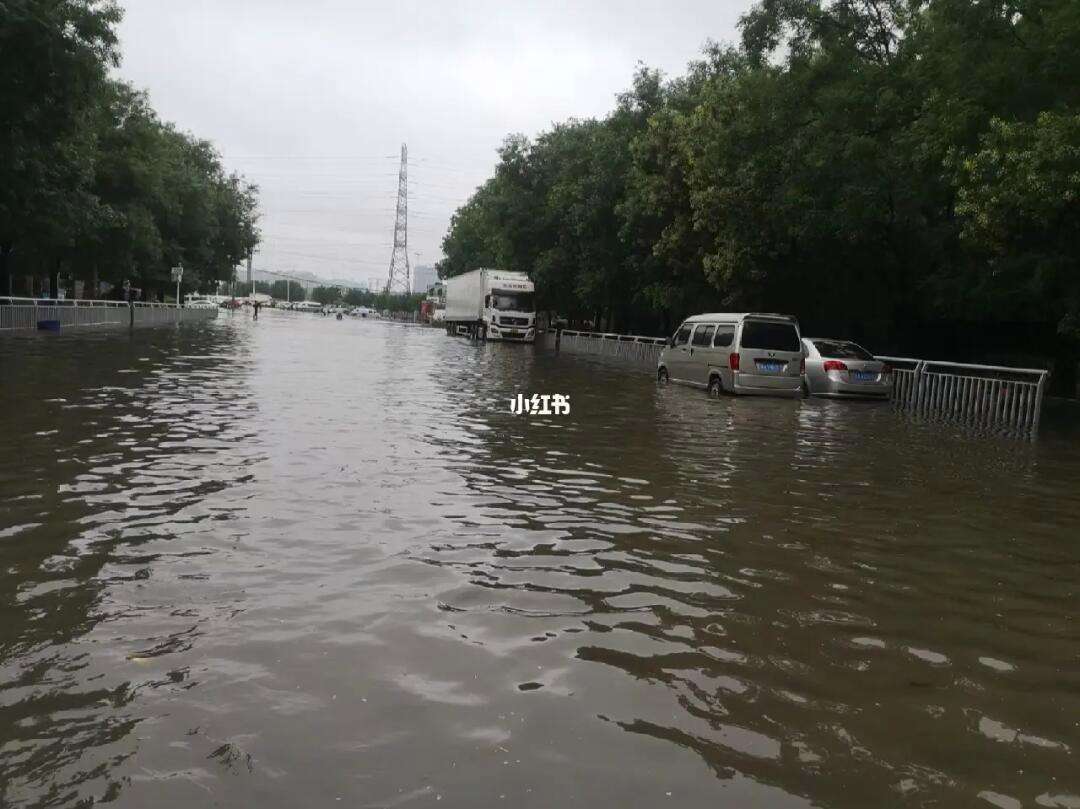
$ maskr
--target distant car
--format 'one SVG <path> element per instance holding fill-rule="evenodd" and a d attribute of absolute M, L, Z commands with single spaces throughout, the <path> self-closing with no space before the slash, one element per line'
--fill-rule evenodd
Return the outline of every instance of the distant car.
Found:
<path fill-rule="evenodd" d="M 849 340 L 830 338 L 803 338 L 802 342 L 805 350 L 804 392 L 808 395 L 843 398 L 847 397 L 888 398 L 892 390 L 892 369 L 888 364 L 878 360 L 863 347 Z"/>

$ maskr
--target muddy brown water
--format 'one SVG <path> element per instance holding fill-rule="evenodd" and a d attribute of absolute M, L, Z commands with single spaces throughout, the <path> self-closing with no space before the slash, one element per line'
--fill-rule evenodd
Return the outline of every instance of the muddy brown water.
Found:
<path fill-rule="evenodd" d="M 225 313 L 211 326 L 0 337 L 0 806 L 116 806 L 597 807 L 1080 807 L 1080 441 L 1068 418 L 1048 422 L 1037 442 L 980 439 L 942 425 L 912 423 L 883 404 L 710 398 L 596 361 L 514 346 L 472 344 L 423 328 L 266 311 L 259 321 Z M 570 416 L 515 416 L 508 403 L 517 392 L 569 394 Z"/>

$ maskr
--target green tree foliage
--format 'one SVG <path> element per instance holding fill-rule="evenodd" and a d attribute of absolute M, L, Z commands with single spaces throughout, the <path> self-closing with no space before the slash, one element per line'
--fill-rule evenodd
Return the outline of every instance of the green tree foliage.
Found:
<path fill-rule="evenodd" d="M 236 283 L 234 294 L 238 297 L 247 297 L 253 294 L 262 294 L 271 295 L 272 285 L 268 282 L 255 280 L 250 284 L 244 282 Z"/>
<path fill-rule="evenodd" d="M 384 291 L 376 292 L 358 289 L 347 289 L 344 295 L 343 301 L 346 305 L 367 307 L 377 311 L 402 312 L 415 312 L 419 310 L 421 301 L 425 298 L 425 294 L 421 293 L 404 294 L 400 293 L 388 293 Z"/>
<path fill-rule="evenodd" d="M 296 282 L 285 280 L 275 280 L 270 287 L 269 293 L 275 300 L 290 301 L 300 301 L 305 299 L 305 291 L 302 285 Z"/>
<path fill-rule="evenodd" d="M 501 149 L 494 174 L 457 213 L 444 242 L 443 277 L 485 266 L 525 270 L 536 281 L 539 305 L 604 328 L 665 333 L 684 315 L 714 308 L 786 311 L 798 315 L 807 329 L 863 338 L 896 351 L 915 346 L 913 325 L 930 321 L 1045 324 L 1057 342 L 1019 347 L 1065 358 L 1080 315 L 1080 275 L 1077 271 L 1077 117 L 1080 106 L 1080 5 L 1073 0 L 1014 0 L 993 4 L 962 0 L 762 0 L 741 19 L 741 41 L 732 47 L 709 44 L 684 75 L 668 81 L 644 67 L 607 117 L 561 123 L 532 140 L 512 135 Z"/>
<path fill-rule="evenodd" d="M 4 119 L 0 132 L 0 293 L 6 293 L 11 258 L 15 250 L 36 241 L 44 258 L 51 261 L 93 222 L 98 212 L 87 187 L 92 176 L 95 148 L 93 123 L 108 68 L 118 63 L 114 27 L 121 15 L 114 3 L 91 0 L 48 2 L 41 0 L 4 0 L 0 5 L 0 105 Z"/>
<path fill-rule="evenodd" d="M 343 302 L 342 290 L 338 287 L 330 287 L 318 286 L 311 290 L 310 299 L 324 305 L 337 304 Z"/>
<path fill-rule="evenodd" d="M 1034 122 L 992 120 L 989 132 L 981 136 L 978 149 L 963 159 L 958 167 L 958 212 L 964 220 L 962 235 L 971 248 L 984 256 L 989 270 L 981 279 L 980 288 L 988 288 L 994 309 L 1007 311 L 1022 307 L 1034 318 L 1049 310 L 1057 320 L 1063 338 L 1080 337 L 1080 131 L 1080 114 L 1041 112 Z"/>
<path fill-rule="evenodd" d="M 150 295 L 171 290 L 169 268 L 184 265 L 184 287 L 210 289 L 214 281 L 232 278 L 233 269 L 257 244 L 257 189 L 238 176 L 226 174 L 212 145 L 159 120 L 145 95 L 108 77 L 108 70 L 118 62 L 115 29 L 121 14 L 114 3 L 103 0 L 0 0 L 0 108 L 4 108 L 5 126 L 0 129 L 0 293 L 8 294 L 14 274 L 46 278 L 55 292 L 59 275 L 86 280 L 92 295 L 100 280 L 116 285 L 127 279 Z"/>

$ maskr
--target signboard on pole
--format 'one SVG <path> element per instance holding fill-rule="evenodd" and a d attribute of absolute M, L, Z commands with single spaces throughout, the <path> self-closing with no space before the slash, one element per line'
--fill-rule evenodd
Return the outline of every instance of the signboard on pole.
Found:
<path fill-rule="evenodd" d="M 181 304 L 180 293 L 180 284 L 182 279 L 183 271 L 182 265 L 171 268 L 172 275 L 172 279 L 176 284 L 176 304 L 179 308 Z"/>

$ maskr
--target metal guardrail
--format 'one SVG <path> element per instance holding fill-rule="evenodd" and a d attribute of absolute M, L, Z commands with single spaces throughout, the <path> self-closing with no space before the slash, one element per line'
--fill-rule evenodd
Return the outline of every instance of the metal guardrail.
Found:
<path fill-rule="evenodd" d="M 56 321 L 63 327 L 122 326 L 131 325 L 149 325 L 210 320 L 217 317 L 217 308 L 180 307 L 174 304 L 146 302 L 135 302 L 130 308 L 128 302 L 118 301 L 71 299 L 42 299 L 0 296 L 0 331 L 35 330 L 40 321 Z"/>
<path fill-rule="evenodd" d="M 661 338 L 611 333 L 588 332 L 564 329 L 559 331 L 550 331 L 545 335 L 549 346 L 564 351 L 611 357 L 654 368 L 658 362 L 660 354 L 667 342 L 666 338 Z"/>
<path fill-rule="evenodd" d="M 959 363 L 886 356 L 877 356 L 894 367 L 892 399 L 897 407 L 922 415 L 961 422 L 981 429 L 1006 431 L 1034 437 L 1038 430 L 1048 370 Z M 667 342 L 664 338 L 570 330 L 548 331 L 544 336 L 548 347 L 571 352 L 613 357 L 651 368 L 655 367 Z"/>
<path fill-rule="evenodd" d="M 920 414 L 944 418 L 987 429 L 1003 429 L 1034 436 L 1038 430 L 1046 381 L 1049 372 L 1045 370 L 948 362 L 899 357 L 879 356 L 875 358 L 893 366 L 893 400 L 897 407 Z"/>

